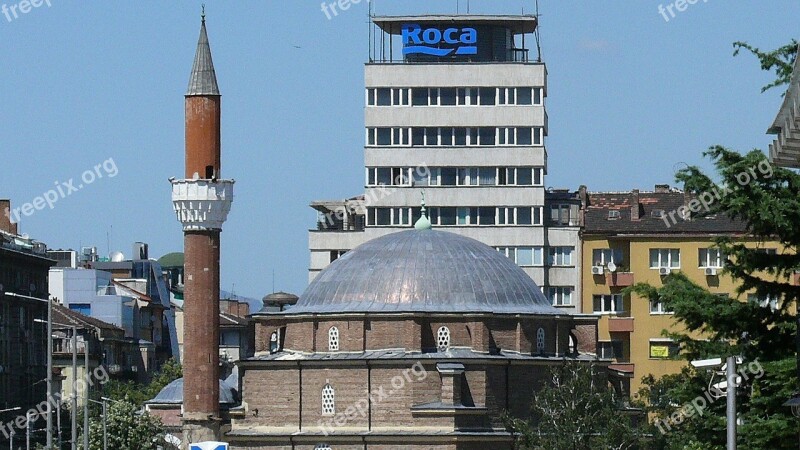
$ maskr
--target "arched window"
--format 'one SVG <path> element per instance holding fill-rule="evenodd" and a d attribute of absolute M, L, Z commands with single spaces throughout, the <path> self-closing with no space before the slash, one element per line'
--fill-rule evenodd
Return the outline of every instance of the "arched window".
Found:
<path fill-rule="evenodd" d="M 543 352 L 544 354 L 546 346 L 545 339 L 545 331 L 543 328 L 539 328 L 537 332 L 537 340 L 536 344 L 538 353 L 542 354 Z"/>
<path fill-rule="evenodd" d="M 444 352 L 448 350 L 450 346 L 450 330 L 445 326 L 439 328 L 437 335 L 437 348 L 439 352 Z"/>
<path fill-rule="evenodd" d="M 332 450 L 332 448 L 327 444 L 319 444 L 315 446 L 315 450 Z"/>
<path fill-rule="evenodd" d="M 335 390 L 330 384 L 326 384 L 322 390 L 322 415 L 327 416 L 331 416 L 335 415 Z"/>
<path fill-rule="evenodd" d="M 329 342 L 328 340 L 329 348 L 329 352 L 334 352 L 339 351 L 339 331 L 337 327 L 330 327 L 328 334 Z"/>

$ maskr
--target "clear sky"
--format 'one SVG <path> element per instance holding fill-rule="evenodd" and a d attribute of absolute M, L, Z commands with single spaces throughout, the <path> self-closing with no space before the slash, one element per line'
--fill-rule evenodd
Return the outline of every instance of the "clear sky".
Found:
<path fill-rule="evenodd" d="M 23 13 L 17 0 L 0 0 L 0 45 L 0 196 L 19 206 L 58 186 L 68 195 L 22 219 L 20 230 L 56 249 L 96 245 L 103 256 L 117 249 L 130 256 L 133 241 L 149 242 L 152 258 L 182 249 L 182 231 L 171 209 L 169 177 L 184 174 L 184 97 L 200 27 L 200 1 L 155 2 L 36 0 L 42 5 Z M 766 148 L 771 139 L 765 133 L 780 105 L 780 91 L 760 94 L 760 87 L 772 80 L 751 56 L 732 57 L 732 42 L 742 39 L 769 50 L 799 35 L 800 2 L 793 0 L 700 0 L 665 20 L 658 7 L 673 5 L 665 0 L 618 0 L 612 1 L 540 0 L 542 50 L 549 74 L 549 173 L 546 186 L 574 188 L 584 183 L 592 190 L 652 189 L 653 184 L 674 182 L 673 173 L 682 163 L 706 165 L 701 151 L 716 143 L 740 150 Z M 273 270 L 276 289 L 300 293 L 307 284 L 307 230 L 315 226 L 316 213 L 307 205 L 313 200 L 343 198 L 363 193 L 363 66 L 368 56 L 367 0 L 328 20 L 318 0 L 206 1 L 208 29 L 223 100 L 223 175 L 237 179 L 235 205 L 223 232 L 222 286 L 239 294 L 258 298 L 272 291 Z M 455 12 L 457 1 L 377 0 L 377 14 Z M 472 13 L 532 12 L 533 0 L 472 0 Z M 72 178 L 76 189 L 88 169 L 95 179 L 76 192 L 65 186 Z"/>

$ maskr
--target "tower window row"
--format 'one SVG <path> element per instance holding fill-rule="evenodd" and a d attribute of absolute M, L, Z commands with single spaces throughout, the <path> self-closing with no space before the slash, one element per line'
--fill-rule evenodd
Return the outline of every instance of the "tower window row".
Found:
<path fill-rule="evenodd" d="M 542 207 L 433 207 L 428 209 L 428 216 L 432 224 L 437 226 L 542 226 Z M 369 208 L 367 212 L 369 226 L 411 226 L 421 217 L 421 208 L 405 207 L 397 207 L 395 208 Z"/>
<path fill-rule="evenodd" d="M 417 168 L 401 167 L 368 167 L 366 171 L 366 186 L 378 186 L 382 185 L 391 186 L 543 186 L 543 167 L 481 167 L 463 168 L 447 167 L 433 168 L 421 167 Z"/>
<path fill-rule="evenodd" d="M 507 106 L 543 106 L 544 92 L 542 87 L 449 87 L 431 88 L 422 87 L 418 88 L 368 88 L 366 94 L 366 106 Z"/>
<path fill-rule="evenodd" d="M 366 146 L 418 147 L 438 147 L 495 146 L 543 146 L 544 128 L 540 127 L 380 127 L 378 128 L 366 128 Z"/>

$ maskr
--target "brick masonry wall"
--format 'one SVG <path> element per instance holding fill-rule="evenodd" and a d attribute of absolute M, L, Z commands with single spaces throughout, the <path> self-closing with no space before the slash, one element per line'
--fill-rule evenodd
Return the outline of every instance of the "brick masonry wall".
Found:
<path fill-rule="evenodd" d="M 258 426 L 299 428 L 300 392 L 300 385 L 299 370 L 295 368 L 274 368 L 267 370 L 259 370 L 249 369 L 244 371 L 242 382 L 242 396 L 247 405 L 247 413 L 245 419 L 234 420 L 234 427 L 253 427 Z M 254 414 L 258 408 L 258 417 Z"/>

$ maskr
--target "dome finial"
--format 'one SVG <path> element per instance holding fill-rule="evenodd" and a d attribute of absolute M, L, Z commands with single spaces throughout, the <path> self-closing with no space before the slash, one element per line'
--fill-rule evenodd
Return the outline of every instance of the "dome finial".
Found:
<path fill-rule="evenodd" d="M 201 19 L 203 24 L 205 24 L 205 17 L 206 19 L 205 10 L 205 4 L 202 4 L 201 7 Z"/>
<path fill-rule="evenodd" d="M 421 198 L 421 216 L 419 220 L 415 223 L 415 229 L 420 230 L 428 230 L 432 229 L 432 224 L 427 216 L 425 200 L 425 194 L 423 190 L 421 193 L 422 200 Z"/>

